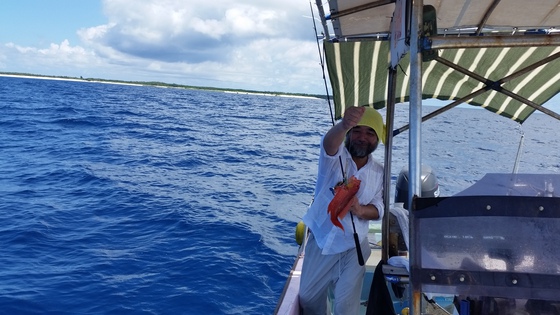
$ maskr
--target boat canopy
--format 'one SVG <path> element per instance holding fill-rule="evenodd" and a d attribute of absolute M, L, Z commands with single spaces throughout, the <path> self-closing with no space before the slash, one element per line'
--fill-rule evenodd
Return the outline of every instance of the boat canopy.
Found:
<path fill-rule="evenodd" d="M 471 34 L 480 29 L 482 33 L 511 32 L 521 33 L 533 30 L 549 30 L 556 29 L 560 22 L 560 15 L 559 0 L 541 0 L 537 1 L 517 0 L 423 0 L 424 5 L 433 6 L 437 14 L 438 33 L 442 35 L 457 34 Z M 375 34 L 386 34 L 390 32 L 393 13 L 395 9 L 395 0 L 328 0 L 330 14 L 325 17 L 332 20 L 334 32 L 337 38 L 368 36 Z"/>
<path fill-rule="evenodd" d="M 516 0 L 443 0 L 435 1 L 425 0 L 424 32 L 421 50 L 423 54 L 422 71 L 422 99 L 453 100 L 449 107 L 465 103 L 481 107 L 521 123 L 537 109 L 560 120 L 559 115 L 541 106 L 560 92 L 560 9 L 558 1 L 545 0 L 536 2 Z M 387 105 L 388 85 L 388 72 L 391 67 L 391 22 L 396 5 L 394 1 L 348 0 L 328 0 L 328 14 L 321 14 L 325 35 L 324 46 L 335 106 L 335 118 L 340 118 L 347 107 L 368 105 L 381 109 Z M 396 67 L 397 71 L 394 95 L 396 103 L 408 102 L 410 96 L 409 81 L 410 66 L 409 55 L 405 54 Z M 326 11 L 317 0 L 320 13 Z"/>

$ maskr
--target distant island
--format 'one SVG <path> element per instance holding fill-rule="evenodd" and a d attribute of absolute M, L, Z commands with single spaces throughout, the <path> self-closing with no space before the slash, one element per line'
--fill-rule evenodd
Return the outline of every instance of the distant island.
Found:
<path fill-rule="evenodd" d="M 141 81 L 131 81 L 111 80 L 96 78 L 70 77 L 68 76 L 53 76 L 24 73 L 10 72 L 0 72 L 0 76 L 17 77 L 24 77 L 44 79 L 60 80 L 86 82 L 94 82 L 114 84 L 132 85 L 141 86 L 149 86 L 171 88 L 177 88 L 197 90 L 219 91 L 221 92 L 241 94 L 252 94 L 274 96 L 301 97 L 310 98 L 317 98 L 326 99 L 325 95 L 297 93 L 274 92 L 270 91 L 261 91 L 237 89 L 233 89 L 210 87 L 191 86 L 187 85 L 174 84 L 152 81 L 147 82 Z"/>

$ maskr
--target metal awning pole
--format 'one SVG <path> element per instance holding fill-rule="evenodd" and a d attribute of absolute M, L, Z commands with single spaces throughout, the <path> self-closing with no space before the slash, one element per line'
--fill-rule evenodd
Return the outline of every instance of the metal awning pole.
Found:
<path fill-rule="evenodd" d="M 395 110 L 395 99 L 396 79 L 397 73 L 396 69 L 388 68 L 388 75 L 387 107 L 386 112 L 386 134 L 385 147 L 384 170 L 384 214 L 382 226 L 382 260 L 386 263 L 389 258 L 389 234 L 390 206 L 391 170 L 393 134 Z"/>
<path fill-rule="evenodd" d="M 554 46 L 560 46 L 560 35 L 520 35 L 512 36 L 508 35 L 496 36 L 444 36 L 440 35 L 430 37 L 426 44 L 426 49 L 445 49 L 474 48 L 525 47 Z"/>
<path fill-rule="evenodd" d="M 320 18 L 321 19 L 321 23 L 323 27 L 323 33 L 325 40 L 329 40 L 331 38 L 330 37 L 326 21 L 324 9 L 322 4 L 322 0 L 316 0 L 316 5 L 318 9 Z"/>
<path fill-rule="evenodd" d="M 423 16 L 423 0 L 412 0 L 410 19 L 410 80 L 409 119 L 410 130 L 409 133 L 409 194 L 408 198 L 409 212 L 409 242 L 410 246 L 409 253 L 410 262 L 413 262 L 414 256 L 420 254 L 415 252 L 414 223 L 412 214 L 413 210 L 412 196 L 416 195 L 421 196 L 420 178 L 421 174 L 421 136 L 422 100 L 422 57 L 419 42 L 423 30 L 422 26 Z M 412 297 L 411 305 L 413 315 L 421 315 L 421 293 L 420 286 L 411 275 Z M 415 265 L 411 265 L 411 270 L 414 266 Z"/>

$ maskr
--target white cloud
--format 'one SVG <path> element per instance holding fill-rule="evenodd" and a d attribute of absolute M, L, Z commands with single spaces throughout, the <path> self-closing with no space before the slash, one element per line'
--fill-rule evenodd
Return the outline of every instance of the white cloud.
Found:
<path fill-rule="evenodd" d="M 312 21 L 303 15 L 309 15 L 309 4 L 301 0 L 270 1 L 254 0 L 191 0 L 187 1 L 163 0 L 105 0 L 102 7 L 109 23 L 76 30 L 82 42 L 77 46 L 73 46 L 66 40 L 45 48 L 20 47 L 15 44 L 6 45 L 0 52 L 9 60 L 15 58 L 28 65 L 45 66 L 52 70 L 55 66 L 70 67 L 69 72 L 75 68 L 88 69 L 85 73 L 108 79 L 162 81 L 171 83 L 292 92 L 319 93 L 323 91 L 316 45 L 312 33 Z"/>
<path fill-rule="evenodd" d="M 283 6 L 260 1 L 191 1 L 187 4 L 176 1 L 148 0 L 144 1 L 118 0 L 106 0 L 105 11 L 110 23 L 101 29 L 97 26 L 80 32 L 83 40 L 90 46 L 106 45 L 124 53 L 144 58 L 195 63 L 207 61 L 223 61 L 226 56 L 223 52 L 229 50 L 231 46 L 243 46 L 252 41 L 264 38 L 301 38 L 297 26 L 309 22 L 301 16 L 305 9 L 305 2 L 300 2 L 298 7 L 294 7 L 295 0 L 287 1 Z"/>
<path fill-rule="evenodd" d="M 95 56 L 94 52 L 90 51 L 78 46 L 71 46 L 68 40 L 64 40 L 59 44 L 51 43 L 48 48 L 40 49 L 33 47 L 23 47 L 13 43 L 6 43 L 4 47 L 12 53 L 7 55 L 14 57 L 16 56 L 15 51 L 19 54 L 18 58 L 22 60 L 28 60 L 36 63 L 47 64 L 51 66 L 58 66 L 65 67 L 79 65 L 90 62 Z"/>

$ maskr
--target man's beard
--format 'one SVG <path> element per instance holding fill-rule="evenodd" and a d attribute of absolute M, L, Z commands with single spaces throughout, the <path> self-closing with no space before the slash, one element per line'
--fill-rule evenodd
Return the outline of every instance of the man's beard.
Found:
<path fill-rule="evenodd" d="M 378 143 L 376 141 L 375 145 L 366 144 L 362 145 L 358 145 L 355 143 L 353 143 L 347 139 L 345 145 L 350 154 L 354 157 L 361 158 L 363 158 L 367 156 L 376 150 L 377 146 Z"/>

